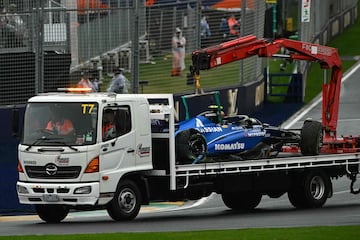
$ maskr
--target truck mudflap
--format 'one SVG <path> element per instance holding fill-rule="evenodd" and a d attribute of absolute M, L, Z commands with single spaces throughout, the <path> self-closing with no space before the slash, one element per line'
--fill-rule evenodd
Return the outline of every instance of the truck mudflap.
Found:
<path fill-rule="evenodd" d="M 35 183 L 17 182 L 17 191 L 20 204 L 49 204 L 72 205 L 93 205 L 98 204 L 100 195 L 99 190 L 100 190 L 98 182 L 88 183 L 67 184 L 59 183 Z"/>

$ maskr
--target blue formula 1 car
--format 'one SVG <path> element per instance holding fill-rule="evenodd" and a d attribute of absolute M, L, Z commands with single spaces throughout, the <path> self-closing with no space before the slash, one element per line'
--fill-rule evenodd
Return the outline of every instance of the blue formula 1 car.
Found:
<path fill-rule="evenodd" d="M 220 105 L 212 105 L 210 110 L 178 123 L 175 134 L 176 152 L 177 164 L 185 164 L 196 163 L 206 161 L 221 161 L 242 160 L 268 158 L 275 157 L 278 153 L 283 151 L 283 146 L 295 146 L 296 149 L 304 148 L 303 154 L 308 155 L 317 155 L 321 146 L 322 128 L 321 123 L 314 121 L 306 121 L 301 131 L 287 130 L 265 124 L 257 119 L 244 115 L 237 115 L 225 117 L 221 116 Z"/>

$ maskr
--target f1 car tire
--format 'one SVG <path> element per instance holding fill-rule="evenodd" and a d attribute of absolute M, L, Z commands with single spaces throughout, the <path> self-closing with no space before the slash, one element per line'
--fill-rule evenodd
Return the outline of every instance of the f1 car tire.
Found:
<path fill-rule="evenodd" d="M 308 121 L 305 121 L 301 131 L 301 134 L 300 147 L 302 155 L 307 156 L 312 156 L 317 155 L 321 152 L 320 151 L 322 145 L 323 137 L 323 133 L 322 124 L 319 122 L 306 120 Z"/>
<path fill-rule="evenodd" d="M 195 130 L 191 129 L 180 132 L 177 136 L 175 140 L 176 144 L 176 159 L 178 163 L 183 164 L 187 164 L 192 163 L 197 159 L 206 154 L 207 150 L 207 145 L 205 137 L 202 134 Z"/>
<path fill-rule="evenodd" d="M 252 210 L 257 207 L 261 200 L 262 196 L 261 194 L 253 191 L 241 191 L 239 192 L 228 192 L 222 193 L 222 199 L 225 205 L 229 208 L 234 210 L 239 211 L 247 212 Z"/>
<path fill-rule="evenodd" d="M 62 205 L 36 205 L 35 207 L 38 215 L 42 220 L 48 223 L 58 223 L 62 221 L 68 215 L 69 211 L 70 210 L 66 207 Z"/>
<path fill-rule="evenodd" d="M 332 190 L 331 181 L 327 174 L 321 171 L 311 171 L 300 177 L 299 181 L 294 184 L 294 185 L 288 193 L 288 197 L 290 201 L 293 206 L 300 209 L 305 208 L 319 208 L 324 205 Z"/>
<path fill-rule="evenodd" d="M 134 219 L 138 214 L 140 210 L 141 204 L 141 194 L 137 184 L 130 180 L 123 180 L 118 186 L 114 197 L 111 201 L 107 206 L 107 211 L 110 217 L 116 221 L 125 221 Z"/>

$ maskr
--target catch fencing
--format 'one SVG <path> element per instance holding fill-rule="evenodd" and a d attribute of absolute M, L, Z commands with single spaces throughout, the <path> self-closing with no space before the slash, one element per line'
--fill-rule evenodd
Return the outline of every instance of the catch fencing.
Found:
<path fill-rule="evenodd" d="M 5 0 L 0 3 L 3 10 L 0 14 L 1 31 L 0 40 L 0 106 L 9 105 L 24 104 L 28 98 L 42 92 L 56 91 L 60 87 L 75 86 L 80 79 L 82 72 L 89 72 L 92 80 L 100 82 L 100 90 L 105 92 L 116 68 L 124 68 L 126 77 L 133 83 L 130 92 L 161 93 L 186 93 L 194 91 L 194 86 L 187 83 L 192 51 L 221 43 L 237 37 L 223 30 L 222 21 L 227 22 L 232 14 L 239 23 L 238 31 L 241 36 L 252 34 L 259 38 L 294 37 L 303 41 L 317 42 L 324 44 L 330 39 L 339 34 L 347 27 L 353 24 L 357 16 L 357 0 L 328 0 L 311 2 L 308 15 L 309 21 L 304 21 L 302 14 L 304 0 L 278 0 L 276 4 L 270 4 L 263 0 L 247 0 L 239 1 L 225 0 L 211 1 L 206 0 L 166 1 L 92 0 L 64 1 L 66 0 L 12 1 Z M 233 86 L 243 86 L 263 78 L 263 69 L 268 63 L 254 56 L 210 71 L 202 71 L 201 88 L 212 89 Z M 181 76 L 171 77 L 173 59 L 171 42 L 176 28 L 180 28 L 186 40 L 185 51 L 185 69 L 181 72 Z M 209 31 L 202 34 L 202 18 L 207 20 Z M 304 74 L 308 67 L 305 63 L 300 69 Z M 16 3 L 16 9 L 11 9 L 11 3 Z"/>
<path fill-rule="evenodd" d="M 22 19 L 11 27 L 15 31 L 8 34 L 3 32 L 10 31 L 10 26 L 4 26 L 1 37 L 1 49 L 3 68 L 1 76 L 1 90 L 0 105 L 24 104 L 29 97 L 42 92 L 56 91 L 60 87 L 76 85 L 84 71 L 90 72 L 92 78 L 100 82 L 101 90 L 105 91 L 115 69 L 120 67 L 125 69 L 125 74 L 132 83 L 132 92 L 147 92 L 152 93 L 193 91 L 194 86 L 185 84 L 191 63 L 191 52 L 196 49 L 220 43 L 235 38 L 220 32 L 220 20 L 234 15 L 240 23 L 239 31 L 243 35 L 254 34 L 262 38 L 266 6 L 265 1 L 251 1 L 237 8 L 225 9 L 197 1 L 187 1 L 149 4 L 140 0 L 135 7 L 133 1 L 107 1 L 97 1 L 99 5 L 93 5 L 94 1 L 90 1 L 79 9 L 79 1 L 34 1 L 22 1 L 27 4 L 18 4 L 17 12 L 7 12 L 8 6 L 4 6 L 0 17 L 6 21 L 11 17 Z M 221 70 L 212 75 L 210 79 L 203 78 L 203 88 L 243 84 L 252 81 L 262 74 L 261 61 L 255 57 L 234 64 L 225 80 Z M 172 63 L 172 50 L 171 41 L 176 28 L 180 28 L 186 40 L 185 68 L 179 77 L 171 77 Z M 207 17 L 211 34 L 201 37 L 200 22 L 203 16 Z M 241 12 L 243 6 L 247 7 Z"/>

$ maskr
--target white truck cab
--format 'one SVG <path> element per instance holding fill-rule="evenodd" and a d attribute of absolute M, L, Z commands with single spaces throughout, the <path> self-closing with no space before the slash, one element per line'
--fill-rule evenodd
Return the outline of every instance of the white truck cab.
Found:
<path fill-rule="evenodd" d="M 144 95 L 129 94 L 123 95 L 100 93 L 82 94 L 55 93 L 51 94 L 43 94 L 29 99 L 25 113 L 23 134 L 18 149 L 18 160 L 19 180 L 17 184 L 18 196 L 21 204 L 36 204 L 38 215 L 46 221 L 59 221 L 66 212 L 54 217 L 47 213 L 52 205 L 59 206 L 103 206 L 113 199 L 119 181 L 126 174 L 153 169 L 151 151 L 152 147 L 150 111 L 148 102 Z M 57 126 L 50 130 L 50 126 L 54 115 L 60 115 L 62 119 L 58 120 L 63 124 L 72 125 L 73 130 L 64 135 Z M 105 136 L 104 129 L 107 123 L 103 113 L 110 111 L 113 113 L 115 127 L 109 135 Z M 57 207 L 57 211 L 61 211 L 62 207 Z"/>

